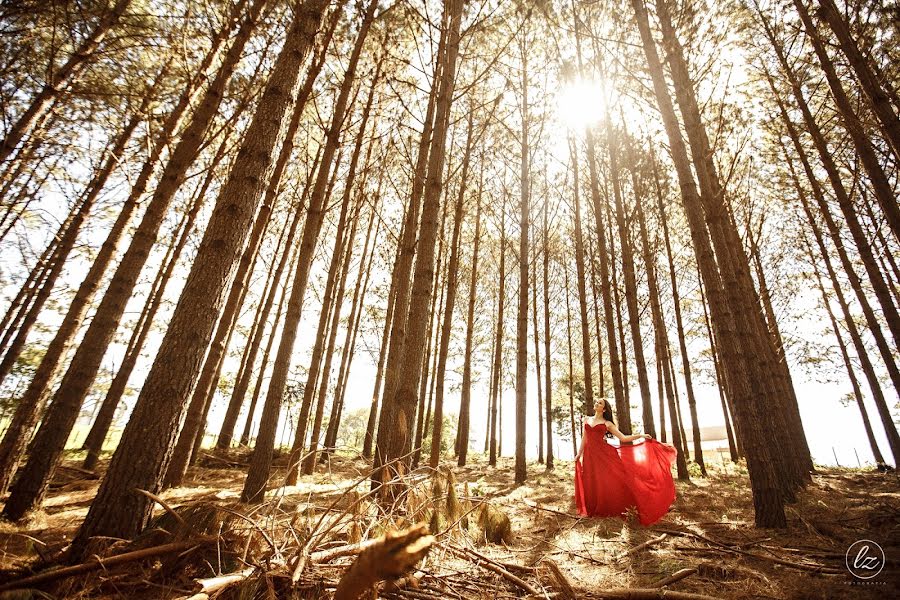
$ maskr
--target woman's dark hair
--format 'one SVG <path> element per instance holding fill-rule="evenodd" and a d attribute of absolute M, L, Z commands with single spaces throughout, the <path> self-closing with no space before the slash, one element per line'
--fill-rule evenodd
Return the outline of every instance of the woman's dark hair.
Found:
<path fill-rule="evenodd" d="M 611 404 L 607 399 L 603 398 L 604 406 L 602 413 L 602 418 L 606 421 L 614 422 L 612 413 Z M 606 437 L 613 438 L 612 434 L 607 430 Z"/>
<path fill-rule="evenodd" d="M 603 419 L 607 421 L 613 421 L 613 415 L 610 403 L 608 400 L 604 399 L 604 409 L 602 413 Z"/>

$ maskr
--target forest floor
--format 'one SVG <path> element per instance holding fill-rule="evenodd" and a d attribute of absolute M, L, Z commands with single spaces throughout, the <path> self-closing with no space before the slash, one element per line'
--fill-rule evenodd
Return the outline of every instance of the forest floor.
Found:
<path fill-rule="evenodd" d="M 36 592 L 9 591 L 25 576 L 61 565 L 65 545 L 83 519 L 97 486 L 97 479 L 69 462 L 59 473 L 43 510 L 23 524 L 0 523 L 0 600 L 27 598 L 327 598 L 366 543 L 393 526 L 402 527 L 424 520 L 438 536 L 419 540 L 432 547 L 413 575 L 382 591 L 382 597 L 429 599 L 433 598 L 590 597 L 656 597 L 679 598 L 900 598 L 900 482 L 897 474 L 869 470 L 821 468 L 787 513 L 787 530 L 755 529 L 748 479 L 744 468 L 730 463 L 711 467 L 710 476 L 677 483 L 677 500 L 668 514 L 653 526 L 643 527 L 633 518 L 584 519 L 576 517 L 572 497 L 572 464 L 562 461 L 549 473 L 539 464 L 530 464 L 527 485 L 513 486 L 513 459 L 502 459 L 496 469 L 478 459 L 462 469 L 452 465 L 453 479 L 418 471 L 407 477 L 413 489 L 390 509 L 366 499 L 368 464 L 361 459 L 337 456 L 295 485 L 271 491 L 266 503 L 252 510 L 237 503 L 248 454 L 235 451 L 227 454 L 204 454 L 184 486 L 161 494 L 169 512 L 157 506 L 156 531 L 130 543 L 121 541 L 98 545 L 98 557 L 138 551 L 122 563 L 87 561 L 86 572 L 31 585 Z M 877 577 L 864 581 L 852 577 L 844 562 L 849 546 L 861 538 L 878 542 L 888 561 Z M 446 492 L 453 481 L 458 500 Z M 625 588 L 647 590 L 629 596 Z M 675 573 L 676 582 L 659 586 Z M 168 553 L 154 549 L 172 545 Z"/>

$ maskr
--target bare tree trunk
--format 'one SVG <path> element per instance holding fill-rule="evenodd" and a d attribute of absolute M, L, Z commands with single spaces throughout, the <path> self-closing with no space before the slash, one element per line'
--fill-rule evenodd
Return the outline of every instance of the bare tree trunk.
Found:
<path fill-rule="evenodd" d="M 762 527 L 781 527 L 785 526 L 784 501 L 773 461 L 767 446 L 767 437 L 760 422 L 753 417 L 764 409 L 758 405 L 757 398 L 751 391 L 751 383 L 733 331 L 732 316 L 722 298 L 719 275 L 706 230 L 699 196 L 691 171 L 687 150 L 665 81 L 663 68 L 650 29 L 648 16 L 643 0 L 631 0 L 657 100 L 664 123 L 682 194 L 683 203 L 701 272 L 710 294 L 714 324 L 723 335 L 718 337 L 727 349 L 727 365 L 731 372 L 729 380 L 736 395 L 734 404 L 746 441 L 747 457 L 754 503 L 756 525 Z"/>
<path fill-rule="evenodd" d="M 743 454 L 740 445 L 740 438 L 733 429 L 729 406 L 726 397 L 726 392 L 728 384 L 720 364 L 719 354 L 710 322 L 703 282 L 701 274 L 698 267 L 698 286 L 701 298 L 701 305 L 704 315 L 704 320 L 710 345 L 710 352 L 713 363 L 717 386 L 723 413 L 731 460 L 736 463 Z"/>
<path fill-rule="evenodd" d="M 406 319 L 407 331 L 401 362 L 406 367 L 398 380 L 395 392 L 386 397 L 376 445 L 374 484 L 386 483 L 396 473 L 403 473 L 409 464 L 402 460 L 388 469 L 379 468 L 386 463 L 401 458 L 410 451 L 412 418 L 417 403 L 416 392 L 422 375 L 421 362 L 427 335 L 428 310 L 435 267 L 434 262 L 447 133 L 456 75 L 456 68 L 463 8 L 461 0 L 450 0 L 444 7 L 448 15 L 446 32 L 447 37 L 446 50 L 435 108 L 435 124 L 424 191 L 422 214 L 416 251 L 416 261 L 408 315 Z"/>
<path fill-rule="evenodd" d="M 115 4 L 107 10 L 102 10 L 100 19 L 89 34 L 58 71 L 52 74 L 39 93 L 33 98 L 25 111 L 10 128 L 0 144 L 0 162 L 6 161 L 21 141 L 32 129 L 34 125 L 49 109 L 53 100 L 67 88 L 81 73 L 93 57 L 110 30 L 117 25 L 131 3 L 131 0 L 116 0 Z"/>
<path fill-rule="evenodd" d="M 760 386 L 762 395 L 752 398 L 757 402 L 764 400 L 775 417 L 771 423 L 776 434 L 784 438 L 782 451 L 773 456 L 778 473 L 778 482 L 786 499 L 792 500 L 796 490 L 810 481 L 810 472 L 814 470 L 790 373 L 785 362 L 779 360 L 771 338 L 768 333 L 760 301 L 754 286 L 748 260 L 735 224 L 731 218 L 721 183 L 713 160 L 714 150 L 711 146 L 701 116 L 694 85 L 691 79 L 688 64 L 670 18 L 668 3 L 663 0 L 656 4 L 673 79 L 676 99 L 684 119 L 685 128 L 698 177 L 701 204 L 723 280 L 723 289 L 733 309 L 734 322 L 749 351 L 747 358 L 753 361 L 749 366 L 753 383 Z"/>
<path fill-rule="evenodd" d="M 387 356 L 389 339 L 396 300 L 396 280 L 393 276 L 388 294 L 384 326 L 380 346 L 375 381 L 365 434 L 362 454 L 366 458 L 371 458 L 378 413 L 379 402 L 383 380 L 385 364 Z M 392 270 L 395 274 L 402 249 L 402 243 L 408 223 L 407 217 L 410 209 L 406 205 L 399 241 Z"/>
<path fill-rule="evenodd" d="M 376 2 L 372 1 L 367 5 L 356 41 L 348 61 L 343 81 L 334 104 L 332 118 L 328 128 L 319 170 L 311 193 L 302 235 L 292 289 L 285 321 L 261 418 L 259 431 L 241 496 L 242 501 L 254 503 L 262 500 L 268 479 L 274 447 L 277 424 L 302 311 L 306 288 L 317 242 L 324 217 L 326 193 L 332 163 L 340 143 L 341 133 L 360 56 L 374 16 Z"/>
<path fill-rule="evenodd" d="M 84 464 L 84 469 L 91 469 L 95 467 L 116 411 L 147 337 L 151 331 L 154 318 L 162 302 L 165 290 L 173 274 L 183 250 L 193 230 L 197 215 L 204 205 L 207 190 L 215 177 L 217 166 L 224 156 L 229 144 L 226 135 L 208 169 L 207 176 L 199 187 L 192 201 L 190 210 L 185 214 L 179 227 L 179 233 L 161 264 L 165 265 L 158 273 L 147 299 L 146 305 L 134 330 L 125 356 L 105 396 L 83 445 L 87 453 Z"/>
<path fill-rule="evenodd" d="M 631 428 L 630 407 L 626 398 L 625 384 L 622 378 L 622 367 L 616 338 L 615 325 L 612 318 L 613 312 L 608 246 L 605 229 L 603 225 L 603 202 L 600 195 L 599 178 L 595 161 L 598 155 L 592 131 L 588 128 L 585 132 L 590 181 L 591 196 L 598 243 L 597 251 L 600 261 L 600 282 L 604 311 L 606 318 L 607 345 L 609 349 L 616 411 L 619 416 L 619 426 L 624 433 L 630 434 Z M 575 22 L 575 33 L 579 72 L 582 70 L 580 32 L 579 19 L 573 14 Z"/>
<path fill-rule="evenodd" d="M 571 303 L 570 299 L 569 270 L 567 265 L 563 264 L 564 276 L 564 291 L 566 303 L 566 311 L 568 363 L 568 396 L 569 400 L 571 433 L 573 452 L 573 457 L 577 456 L 578 442 L 578 438 L 576 426 L 574 400 L 574 365 L 572 335 L 572 318 Z"/>
<path fill-rule="evenodd" d="M 552 470 L 554 466 L 552 406 L 553 391 L 551 349 L 550 309 L 549 294 L 549 201 L 544 203 L 542 228 L 543 276 L 544 329 L 545 333 L 544 343 L 545 351 L 545 379 L 546 401 L 545 418 L 547 451 L 546 456 L 546 466 L 548 470 Z"/>
<path fill-rule="evenodd" d="M 493 358 L 493 375 L 491 387 L 490 432 L 489 465 L 496 466 L 498 454 L 498 426 L 502 428 L 502 423 L 498 423 L 498 405 L 502 402 L 503 382 L 503 346 L 505 330 L 504 326 L 506 285 L 506 234 L 505 225 L 506 193 L 504 192 L 501 214 L 500 233 L 500 248 L 498 302 L 495 340 Z"/>
<path fill-rule="evenodd" d="M 425 431 L 431 429 L 433 401 L 434 401 L 437 365 L 439 358 L 437 348 L 441 334 L 441 321 L 437 318 L 443 314 L 447 288 L 445 284 L 448 278 L 448 272 L 444 264 L 447 214 L 450 203 L 445 201 L 441 213 L 437 246 L 435 276 L 432 289 L 427 331 L 427 341 L 425 346 L 422 364 L 422 372 L 418 396 L 419 400 L 416 418 L 416 424 L 411 465 L 414 469 L 419 466 Z"/>
<path fill-rule="evenodd" d="M 852 236 L 876 296 L 893 337 L 894 349 L 900 347 L 900 318 L 882 274 L 873 256 L 871 246 L 862 229 L 851 199 L 842 181 L 840 172 L 829 149 L 828 144 L 804 97 L 801 85 L 796 74 L 787 61 L 784 52 L 768 22 L 761 14 L 760 20 L 777 55 L 782 68 L 790 84 L 795 101 L 803 116 L 805 128 L 813 140 L 822 164 L 827 174 L 836 199 Z M 892 350 L 879 342 L 879 349 L 887 362 Z M 900 372 L 893 384 L 900 390 Z"/>
<path fill-rule="evenodd" d="M 30 456 L 19 477 L 4 510 L 9 519 L 17 519 L 42 501 L 83 402 L 95 378 L 106 350 L 112 340 L 141 271 L 155 242 L 169 205 L 186 177 L 188 168 L 195 160 L 206 133 L 219 107 L 228 82 L 254 29 L 260 12 L 268 0 L 256 0 L 242 25 L 217 74 L 168 161 L 140 223 L 87 329 L 49 406 L 34 440 L 43 451 Z"/>
<path fill-rule="evenodd" d="M 826 50 L 825 45 L 816 26 L 802 1 L 794 0 L 794 4 L 831 90 L 835 104 L 868 176 L 868 180 L 885 216 L 887 222 L 895 237 L 900 241 L 900 206 L 898 206 L 897 197 L 880 163 L 874 146 L 862 124 Z M 887 139 L 897 153 L 897 144 L 900 140 L 900 127 L 897 116 L 890 110 L 881 110 L 875 113 L 881 123 L 882 114 L 892 126 L 884 130 L 891 135 Z M 887 107 L 881 103 L 882 109 Z"/>
<path fill-rule="evenodd" d="M 341 271 L 339 275 L 338 284 L 332 307 L 328 346 L 318 385 L 318 397 L 316 403 L 316 410 L 310 437 L 308 450 L 303 460 L 302 469 L 303 474 L 308 475 L 314 472 L 317 459 L 326 399 L 330 387 L 332 365 L 338 333 L 340 326 L 340 317 L 343 307 L 347 276 L 352 259 L 354 243 L 361 211 L 361 206 L 357 206 L 354 211 L 350 230 L 341 262 Z M 348 178 L 347 186 L 352 186 L 352 178 Z"/>
<path fill-rule="evenodd" d="M 840 47 L 857 77 L 863 92 L 868 99 L 871 107 L 879 122 L 879 126 L 892 147 L 895 156 L 900 161 L 900 126 L 889 92 L 882 87 L 878 77 L 869 61 L 864 57 L 858 45 L 851 35 L 848 26 L 833 0 L 818 0 L 821 8 L 820 14 L 828 24 L 835 35 Z"/>
<path fill-rule="evenodd" d="M 696 401 L 694 396 L 689 359 L 687 353 L 686 338 L 681 311 L 681 301 L 676 274 L 667 220 L 660 187 L 655 156 L 653 162 L 655 193 L 666 252 L 670 283 L 673 299 L 673 304 L 676 321 L 676 328 L 682 360 L 682 365 L 688 397 L 693 426 L 693 438 L 695 459 L 701 469 L 702 476 L 706 476 L 706 470 L 703 460 L 700 436 L 696 410 Z M 672 362 L 669 347 L 669 340 L 660 311 L 661 336 L 658 341 L 665 346 L 662 360 L 666 362 Z M 645 227 L 643 211 L 639 206 L 638 210 L 641 227 Z M 685 433 L 681 429 L 679 437 L 683 439 Z M 672 378 L 674 384 L 674 369 L 670 369 Z M 642 228 L 642 237 L 646 233 Z M 680 411 L 677 419 L 680 423 Z"/>
<path fill-rule="evenodd" d="M 263 354 L 256 382 L 247 411 L 246 421 L 238 445 L 245 447 L 249 447 L 256 407 L 261 394 L 266 370 L 269 363 L 270 354 L 275 341 L 279 323 L 283 314 L 284 306 L 289 296 L 291 285 L 290 277 L 298 255 L 290 247 L 285 249 L 290 252 L 291 256 L 287 269 L 288 276 L 283 286 L 270 333 Z"/>
<path fill-rule="evenodd" d="M 436 389 L 429 465 L 433 468 L 437 468 L 440 462 L 443 420 L 443 402 L 447 359 L 457 294 L 461 228 L 465 215 L 464 209 L 473 139 L 473 111 L 470 109 L 468 117 L 466 147 L 463 159 L 458 194 L 454 210 L 454 223 L 450 248 L 450 256 L 447 270 L 446 299 L 443 309 L 443 323 L 441 328 L 439 345 L 437 349 L 438 361 L 435 375 Z"/>
<path fill-rule="evenodd" d="M 643 208 L 641 202 L 636 202 L 635 211 L 638 219 L 641 247 L 647 278 L 651 311 L 655 334 L 655 343 L 657 358 L 657 364 L 659 367 L 660 355 L 667 351 L 667 333 L 660 303 L 659 291 L 656 276 L 656 265 L 655 260 L 651 252 Z M 644 421 L 644 431 L 655 437 L 656 433 L 652 413 L 649 419 Z"/>
<path fill-rule="evenodd" d="M 598 299 L 598 287 L 596 262 L 596 250 L 593 243 L 589 243 L 589 249 L 591 280 L 591 287 L 594 317 L 594 323 L 595 329 L 594 333 L 597 345 L 598 371 L 597 377 L 599 386 L 598 392 L 601 397 L 606 397 L 606 391 L 604 370 L 603 349 L 603 345 L 601 331 L 601 312 Z"/>
<path fill-rule="evenodd" d="M 382 406 L 378 418 L 378 432 L 387 426 L 384 421 L 393 412 L 384 410 L 385 406 L 395 396 L 407 330 L 407 320 L 409 309 L 413 262 L 416 253 L 420 216 L 431 149 L 439 89 L 448 40 L 445 34 L 449 15 L 445 6 L 440 37 L 434 62 L 434 73 L 412 178 L 409 203 L 406 209 L 403 230 L 391 282 L 393 302 L 384 370 L 384 377 Z M 375 432 L 373 428 L 369 438 L 374 438 Z M 374 415 L 370 414 L 370 422 Z"/>
<path fill-rule="evenodd" d="M 860 304 L 869 327 L 895 388 L 900 394 L 900 374 L 892 353 L 881 330 L 881 326 L 862 288 L 862 282 L 856 272 L 843 244 L 838 225 L 831 214 L 821 186 L 812 169 L 795 127 L 775 90 L 773 81 L 768 76 L 768 82 L 773 91 L 785 127 L 803 167 L 817 205 L 837 251 L 840 261 Z M 782 149 L 796 190 L 805 214 L 816 238 L 845 317 L 846 322 L 885 428 L 894 459 L 900 458 L 900 438 L 898 434 L 879 383 L 846 302 L 839 290 L 838 280 L 831 265 L 825 244 L 808 199 L 802 187 L 786 149 L 782 143 Z"/>
<path fill-rule="evenodd" d="M 267 203 L 272 200 L 267 195 L 254 221 L 249 241 L 242 254 L 235 277 L 217 325 L 190 402 L 184 422 L 165 476 L 164 487 L 176 487 L 182 484 L 188 468 L 202 439 L 206 414 L 213 397 L 227 349 L 248 290 L 248 285 L 253 273 L 259 251 L 271 220 L 272 205 Z M 270 180 L 269 189 L 273 186 Z"/>
<path fill-rule="evenodd" d="M 579 311 L 582 348 L 582 360 L 584 376 L 584 403 L 590 409 L 594 407 L 592 368 L 592 357 L 590 341 L 590 324 L 588 318 L 587 305 L 585 255 L 581 215 L 580 182 L 578 159 L 575 145 L 570 140 L 570 155 L 572 160 L 574 193 L 573 199 L 575 255 Z"/>
<path fill-rule="evenodd" d="M 292 115 L 291 121 L 275 167 L 273 177 L 267 192 L 267 201 L 270 205 L 279 192 L 280 184 L 283 174 L 294 148 L 294 141 L 303 113 L 304 108 L 327 56 L 327 50 L 330 44 L 339 19 L 342 13 L 336 9 L 329 19 L 328 25 L 307 74 Z M 216 444 L 217 448 L 224 449 L 230 446 L 241 407 L 249 387 L 252 369 L 248 369 L 238 378 L 226 411 Z M 294 240 L 303 210 L 298 206 L 293 217 L 284 252 L 281 257 L 275 276 L 276 282 L 281 280 L 286 263 L 293 247 Z M 252 366 L 262 341 L 262 331 L 260 327 L 249 344 L 246 361 Z M 274 286 L 265 301 L 262 311 L 263 321 L 267 318 L 274 300 Z M 321 147 L 310 171 L 311 179 L 321 156 Z M 252 411 L 248 420 L 252 420 Z M 309 191 L 308 185 L 304 193 Z"/>
<path fill-rule="evenodd" d="M 524 35 L 520 38 L 521 76 L 521 93 L 520 170 L 520 188 L 519 285 L 516 333 L 516 399 L 515 422 L 515 484 L 523 484 L 527 477 L 526 454 L 527 381 L 528 359 L 527 345 L 528 337 L 529 241 L 530 217 L 530 157 L 529 128 L 530 124 L 529 109 L 528 53 Z M 530 9 L 525 17 L 526 23 L 531 14 Z"/>
<path fill-rule="evenodd" d="M 476 200 L 475 230 L 470 268 L 470 280 L 468 301 L 466 335 L 460 407 L 460 412 L 458 430 L 458 466 L 465 466 L 468 453 L 470 430 L 471 397 L 472 377 L 472 356 L 474 349 L 475 308 L 477 295 L 479 254 L 481 238 L 482 198 L 483 172 L 482 168 L 479 177 L 479 185 Z"/>
<path fill-rule="evenodd" d="M 46 351 L 30 384 L 21 398 L 15 414 L 0 445 L 0 491 L 5 491 L 24 451 L 25 446 L 50 394 L 50 387 L 56 378 L 89 306 L 115 254 L 119 242 L 137 208 L 163 152 L 171 141 L 207 73 L 231 31 L 224 27 L 217 35 L 199 67 L 197 76 L 189 82 L 172 111 L 167 117 L 143 164 L 142 168 L 105 240 L 71 302 L 64 318 Z M 244 8 L 246 0 L 235 7 L 232 15 L 239 15 Z"/>
<path fill-rule="evenodd" d="M 814 215 L 807 195 L 798 178 L 786 148 L 782 145 L 782 150 L 805 216 L 815 238 L 842 313 L 878 411 L 896 464 L 900 456 L 900 439 L 877 375 L 841 287 L 826 246 L 824 237 Z M 861 289 L 861 282 L 855 273 L 838 236 L 833 235 L 835 224 L 824 203 L 823 191 L 811 170 L 805 155 L 798 153 L 814 195 L 821 208 L 827 209 L 822 213 L 827 225 L 832 231 L 832 238 L 842 264 L 859 299 L 867 321 L 878 326 L 874 314 Z M 796 132 L 791 121 L 784 121 L 790 136 L 795 139 Z M 872 330 L 873 336 L 878 344 L 879 336 Z M 884 342 L 883 335 L 880 342 Z"/>
<path fill-rule="evenodd" d="M 535 356 L 535 367 L 537 398 L 538 434 L 538 464 L 544 464 L 544 427 L 543 394 L 540 347 L 540 331 L 538 317 L 538 309 L 537 292 L 538 284 L 537 271 L 538 253 L 539 249 L 535 245 L 535 251 L 531 258 L 532 264 L 531 276 L 532 280 L 531 292 L 533 337 Z M 533 239 L 537 242 L 537 235 L 533 232 Z"/>
<path fill-rule="evenodd" d="M 200 369 L 203 349 L 207 346 L 250 228 L 274 166 L 275 155 L 282 142 L 300 82 L 300 69 L 314 42 L 327 0 L 308 0 L 297 7 L 284 44 L 245 136 L 230 176 L 219 195 L 194 263 L 156 358 L 138 399 L 131 418 L 84 522 L 73 540 L 72 557 L 78 557 L 85 551 L 89 539 L 97 535 L 128 538 L 140 531 L 150 518 L 153 502 L 146 496 L 134 493 L 134 487 L 159 493 L 186 404 Z"/>
<path fill-rule="evenodd" d="M 628 359 L 626 338 L 623 323 L 622 306 L 616 259 L 616 248 L 612 226 L 613 220 L 607 209 L 607 234 L 609 242 L 609 251 L 611 266 L 611 278 L 610 282 L 615 313 L 616 341 L 620 358 L 621 378 L 623 393 L 623 403 L 628 413 L 628 420 L 627 425 L 620 415 L 619 420 L 619 427 L 625 427 L 630 434 L 630 391 L 628 379 Z"/>
<path fill-rule="evenodd" d="M 804 247 L 812 265 L 823 303 L 839 346 L 844 363 L 853 391 L 855 400 L 860 411 L 864 429 L 874 457 L 878 465 L 884 464 L 884 460 L 875 438 L 874 433 L 864 402 L 862 394 L 846 345 L 840 332 L 840 328 L 833 312 L 821 278 L 821 274 L 817 265 L 814 254 L 806 238 L 803 237 Z"/>
<path fill-rule="evenodd" d="M 640 313 L 637 303 L 637 289 L 633 244 L 631 238 L 630 225 L 627 220 L 620 180 L 617 151 L 614 147 L 616 138 L 613 133 L 612 126 L 607 124 L 607 139 L 610 164 L 610 176 L 612 180 L 615 204 L 616 225 L 619 233 L 626 301 L 629 317 L 629 323 L 634 356 L 642 402 L 642 417 L 645 429 L 653 427 L 652 401 L 643 347 L 640 323 Z M 634 192 L 637 201 L 637 188 Z"/>
<path fill-rule="evenodd" d="M 327 450 L 333 450 L 336 444 L 343 407 L 347 381 L 355 352 L 357 336 L 362 316 L 362 307 L 366 295 L 374 261 L 375 249 L 381 229 L 381 222 L 378 218 L 378 212 L 381 198 L 381 189 L 384 171 L 382 171 L 375 198 L 372 204 L 366 236 L 360 260 L 348 324 L 347 334 L 345 338 L 332 412 L 324 445 Z M 378 220 L 377 226 L 372 231 L 376 220 Z M 372 245 L 372 252 L 368 250 Z"/>

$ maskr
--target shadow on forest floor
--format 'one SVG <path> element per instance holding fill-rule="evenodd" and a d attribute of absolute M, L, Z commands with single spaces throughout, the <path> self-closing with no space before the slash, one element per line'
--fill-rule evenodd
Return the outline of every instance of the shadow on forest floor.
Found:
<path fill-rule="evenodd" d="M 255 562 L 246 557 L 258 549 L 267 569 L 278 570 L 278 557 L 289 555 L 318 517 L 348 516 L 317 549 L 364 540 L 382 533 L 387 519 L 399 527 L 430 518 L 432 531 L 446 531 L 419 569 L 418 587 L 389 590 L 384 596 L 402 598 L 439 598 L 518 597 L 527 591 L 504 574 L 515 573 L 548 598 L 566 587 L 545 568 L 551 561 L 579 597 L 604 597 L 601 591 L 616 588 L 653 588 L 676 571 L 687 576 L 668 586 L 669 590 L 723 598 L 900 598 L 900 481 L 897 474 L 863 470 L 821 468 L 787 513 L 787 530 L 755 529 L 747 471 L 731 463 L 712 466 L 710 476 L 677 483 L 677 500 L 668 514 L 652 527 L 642 527 L 635 518 L 582 519 L 575 516 L 572 487 L 572 463 L 560 461 L 551 473 L 538 464 L 529 464 L 529 482 L 520 487 L 512 486 L 513 460 L 504 457 L 495 469 L 479 459 L 463 468 L 451 465 L 462 509 L 442 515 L 430 497 L 445 493 L 453 479 L 431 478 L 426 470 L 409 476 L 419 484 L 402 502 L 402 519 L 395 507 L 386 516 L 376 504 L 363 501 L 367 483 L 348 495 L 342 495 L 355 480 L 365 477 L 370 467 L 363 459 L 337 456 L 294 486 L 271 491 L 268 544 L 278 543 L 277 528 L 291 528 L 282 547 L 269 549 L 261 542 L 250 543 L 254 527 L 261 531 L 263 509 L 248 514 L 257 521 L 245 530 L 246 547 L 235 550 L 236 562 L 230 567 L 222 564 L 221 547 L 212 554 L 196 551 L 192 563 L 168 561 L 105 570 L 40 587 L 58 598 L 189 598 L 194 590 L 194 579 L 215 576 Z M 59 561 L 60 552 L 85 515 L 98 483 L 97 478 L 71 464 L 60 469 L 43 510 L 23 524 L 0 523 L 0 583 Z M 223 506 L 242 511 L 238 501 L 248 454 L 234 450 L 227 454 L 203 454 L 183 487 L 164 492 L 161 496 L 171 506 Z M 310 566 L 300 581 L 301 592 L 280 593 L 271 573 L 260 580 L 279 598 L 327 597 L 347 562 Z M 884 550 L 888 562 L 879 576 L 865 582 L 855 579 L 845 567 L 847 547 L 861 538 L 877 542 Z M 485 542 L 484 503 L 510 517 L 512 534 L 498 544 Z M 208 598 L 251 598 L 225 589 Z M 474 513 L 468 535 L 453 524 L 467 522 L 466 509 Z M 271 481 L 283 476 L 283 464 Z M 445 487 L 435 492 L 436 479 Z M 229 526 L 220 518 L 219 531 Z"/>

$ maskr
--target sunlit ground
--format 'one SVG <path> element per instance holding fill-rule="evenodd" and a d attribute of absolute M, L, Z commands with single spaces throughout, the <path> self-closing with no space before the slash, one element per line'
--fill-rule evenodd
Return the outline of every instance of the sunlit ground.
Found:
<path fill-rule="evenodd" d="M 650 528 L 640 526 L 634 518 L 583 519 L 576 516 L 572 499 L 572 463 L 560 460 L 552 473 L 536 463 L 529 463 L 530 478 L 525 486 L 512 486 L 513 458 L 501 457 L 498 468 L 487 467 L 482 455 L 476 453 L 470 466 L 453 468 L 460 496 L 466 484 L 472 497 L 487 499 L 512 519 L 513 539 L 507 546 L 489 544 L 478 549 L 500 562 L 531 565 L 548 558 L 559 564 L 576 588 L 585 591 L 616 587 L 645 587 L 683 568 L 698 570 L 670 589 L 727 598 L 883 598 L 894 580 L 885 578 L 882 586 L 855 587 L 843 569 L 844 552 L 850 543 L 863 537 L 880 541 L 890 557 L 900 551 L 900 488 L 896 475 L 857 470 L 823 469 L 795 505 L 787 506 L 788 531 L 758 530 L 753 527 L 752 501 L 745 467 L 710 457 L 710 477 L 677 483 L 677 499 L 668 515 Z M 78 526 L 95 491 L 97 479 L 87 479 L 71 460 L 59 473 L 45 508 L 23 527 L 5 524 L 0 527 L 0 548 L 3 568 L 22 566 L 40 555 L 61 547 Z M 287 510 L 315 514 L 339 499 L 344 490 L 369 470 L 366 461 L 339 455 L 293 486 L 271 489 L 268 498 Z M 167 491 L 161 495 L 172 506 L 202 501 L 240 508 L 236 501 L 244 478 L 247 453 L 234 451 L 224 456 L 204 454 L 198 467 L 190 470 L 185 487 Z M 434 555 L 426 568 L 436 573 L 445 558 Z M 649 547 L 629 553 L 636 545 L 656 539 Z M 824 566 L 830 573 L 816 574 L 814 565 Z M 277 470 L 271 480 L 276 484 L 284 471 Z"/>

